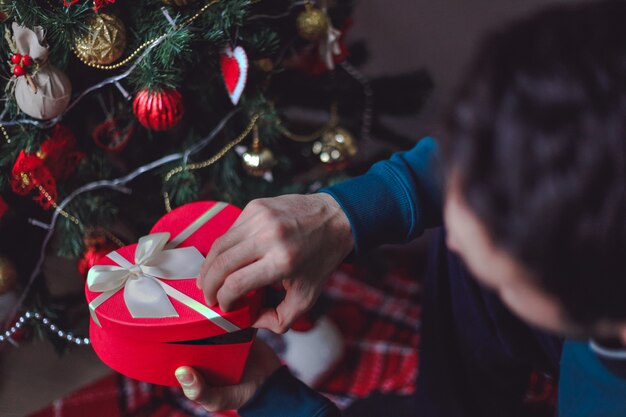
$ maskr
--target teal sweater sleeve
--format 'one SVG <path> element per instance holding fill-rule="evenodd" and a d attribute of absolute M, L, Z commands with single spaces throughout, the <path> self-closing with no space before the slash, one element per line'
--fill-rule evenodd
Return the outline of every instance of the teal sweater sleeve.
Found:
<path fill-rule="evenodd" d="M 340 417 L 341 413 L 333 403 L 294 377 L 284 365 L 274 373 L 245 405 L 238 410 L 240 417 Z"/>
<path fill-rule="evenodd" d="M 355 253 L 361 253 L 385 243 L 405 243 L 420 235 L 427 228 L 441 225 L 442 219 L 441 165 L 437 143 L 433 138 L 428 137 L 419 141 L 413 149 L 395 154 L 388 160 L 376 163 L 366 174 L 331 187 L 320 190 L 333 196 L 343 209 L 350 221 L 355 242 Z"/>

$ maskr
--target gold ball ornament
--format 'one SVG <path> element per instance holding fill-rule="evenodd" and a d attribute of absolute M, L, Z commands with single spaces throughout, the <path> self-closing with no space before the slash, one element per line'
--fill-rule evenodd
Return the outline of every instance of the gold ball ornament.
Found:
<path fill-rule="evenodd" d="M 0 256 L 0 295 L 6 294 L 14 289 L 17 281 L 17 272 L 15 266 L 11 260 L 4 256 Z"/>
<path fill-rule="evenodd" d="M 313 6 L 308 2 L 305 6 L 305 10 L 300 13 L 297 17 L 296 23 L 298 32 L 301 37 L 309 41 L 319 41 L 323 39 L 327 36 L 330 25 L 329 17 L 325 12 L 320 9 Z"/>
<path fill-rule="evenodd" d="M 162 0 L 162 3 L 169 6 L 186 6 L 196 2 L 196 0 Z"/>
<path fill-rule="evenodd" d="M 322 137 L 319 141 L 314 142 L 312 150 L 314 154 L 318 155 L 320 161 L 326 164 L 333 164 L 346 161 L 353 157 L 357 153 L 358 149 L 356 142 L 352 135 L 346 130 L 339 127 L 329 129 Z"/>
<path fill-rule="evenodd" d="M 277 162 L 271 150 L 262 145 L 258 137 L 258 132 L 255 127 L 255 135 L 251 147 L 246 152 L 242 154 L 242 165 L 247 174 L 257 177 L 262 177 L 267 173 L 275 166 Z"/>
<path fill-rule="evenodd" d="M 89 28 L 88 32 L 78 39 L 75 46 L 75 50 L 78 57 L 87 64 L 96 65 L 108 65 L 118 60 L 123 54 L 126 47 L 127 40 L 126 35 L 126 29 L 123 23 L 117 16 L 106 13 L 96 13 L 88 20 L 87 24 Z"/>

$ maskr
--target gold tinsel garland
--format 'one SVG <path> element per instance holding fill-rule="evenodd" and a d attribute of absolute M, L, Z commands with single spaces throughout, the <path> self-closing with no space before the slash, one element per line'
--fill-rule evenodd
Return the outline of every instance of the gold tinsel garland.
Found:
<path fill-rule="evenodd" d="M 234 147 L 243 141 L 246 137 L 255 127 L 260 116 L 261 115 L 255 114 L 251 119 L 248 125 L 240 135 L 225 146 L 212 157 L 202 162 L 194 163 L 180 166 L 169 171 L 164 178 L 164 184 L 170 181 L 172 177 L 186 171 L 192 171 L 202 169 L 214 164 L 222 158 Z M 172 210 L 168 192 L 163 193 L 165 208 L 168 213 Z"/>

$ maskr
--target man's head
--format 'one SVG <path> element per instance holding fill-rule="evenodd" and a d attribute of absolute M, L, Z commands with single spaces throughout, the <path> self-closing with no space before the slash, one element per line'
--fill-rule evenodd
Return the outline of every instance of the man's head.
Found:
<path fill-rule="evenodd" d="M 448 181 L 445 216 L 451 247 L 459 252 L 478 279 L 498 292 L 508 306 L 527 321 L 556 331 L 583 336 L 597 335 L 626 337 L 626 2 L 607 1 L 557 8 L 533 16 L 487 38 L 463 82 L 449 114 L 444 149 Z"/>

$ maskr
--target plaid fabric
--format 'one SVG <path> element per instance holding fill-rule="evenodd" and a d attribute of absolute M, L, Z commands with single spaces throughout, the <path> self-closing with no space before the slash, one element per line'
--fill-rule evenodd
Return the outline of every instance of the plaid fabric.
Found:
<path fill-rule="evenodd" d="M 331 277 L 326 294 L 332 301 L 328 314 L 338 326 L 345 338 L 346 350 L 344 358 L 321 385 L 320 390 L 341 408 L 346 408 L 355 400 L 366 396 L 375 391 L 411 394 L 414 390 L 418 367 L 418 354 L 420 315 L 419 299 L 421 286 L 404 268 L 391 269 L 382 281 L 374 285 L 366 283 L 362 273 L 350 266 L 344 266 Z M 112 375 L 55 403 L 30 417 L 135 417 L 169 417 L 210 416 L 208 412 L 182 396 L 178 390 L 154 386 L 129 379 L 119 375 Z M 528 403 L 536 407 L 550 410 L 556 396 L 554 385 L 543 377 L 535 373 L 531 379 L 532 386 L 529 392 Z M 236 413 L 215 413 L 213 417 L 235 417 Z"/>

